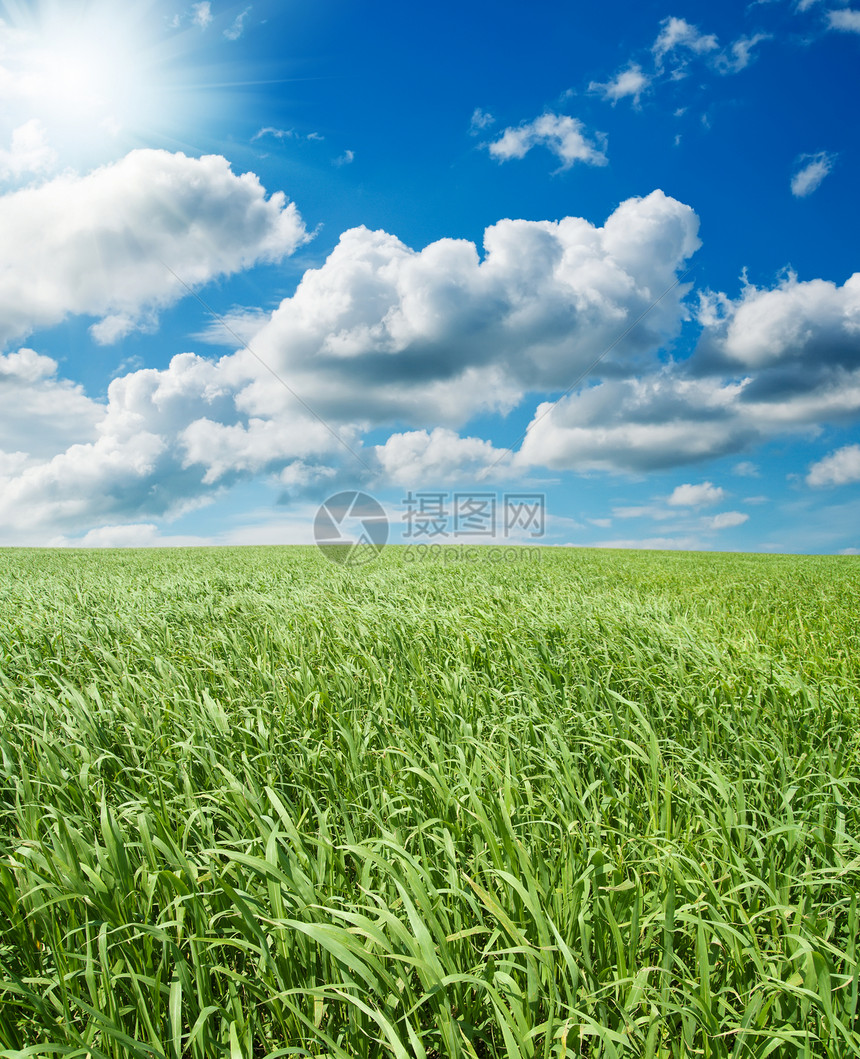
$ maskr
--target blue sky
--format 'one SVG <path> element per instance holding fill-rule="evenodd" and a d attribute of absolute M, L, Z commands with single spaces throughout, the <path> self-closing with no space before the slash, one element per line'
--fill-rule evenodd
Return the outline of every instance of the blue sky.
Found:
<path fill-rule="evenodd" d="M 748 4 L 439 3 L 429 6 L 320 0 L 314 3 L 0 2 L 0 544 L 99 546 L 310 542 L 318 504 L 337 490 L 365 489 L 388 510 L 394 539 L 409 539 L 408 496 L 442 503 L 437 540 L 455 543 L 454 495 L 545 494 L 545 544 L 852 554 L 860 548 L 860 274 L 857 208 L 860 8 L 833 0 L 772 0 Z"/>

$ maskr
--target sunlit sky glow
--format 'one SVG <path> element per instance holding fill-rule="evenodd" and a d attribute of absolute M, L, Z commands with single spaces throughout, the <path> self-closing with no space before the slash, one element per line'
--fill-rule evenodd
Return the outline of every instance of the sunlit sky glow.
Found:
<path fill-rule="evenodd" d="M 337 489 L 361 488 L 380 498 L 401 538 L 407 493 L 545 492 L 548 544 L 852 553 L 860 549 L 860 273 L 856 208 L 860 11 L 840 0 L 604 5 L 441 2 L 429 9 L 325 0 L 314 3 L 0 2 L 0 544 L 129 545 L 309 542 L 318 503 Z"/>

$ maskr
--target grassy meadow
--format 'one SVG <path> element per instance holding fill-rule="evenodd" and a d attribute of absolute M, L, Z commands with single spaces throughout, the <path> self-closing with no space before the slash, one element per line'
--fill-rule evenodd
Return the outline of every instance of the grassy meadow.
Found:
<path fill-rule="evenodd" d="M 860 862 L 860 559 L 548 550 L 516 561 L 408 562 L 405 550 L 389 547 L 376 563 L 351 571 L 303 548 L 73 552 L 0 550 L 0 1056 L 76 1056 L 94 1059 L 274 1059 L 279 1056 L 393 1057 L 830 1057 L 860 1056 L 858 989 Z"/>

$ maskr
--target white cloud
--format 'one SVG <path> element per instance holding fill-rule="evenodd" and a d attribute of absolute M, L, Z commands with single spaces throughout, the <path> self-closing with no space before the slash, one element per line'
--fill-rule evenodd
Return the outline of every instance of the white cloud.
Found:
<path fill-rule="evenodd" d="M 41 355 L 31 349 L 24 348 L 6 355 L 0 354 L 0 452 L 15 456 L 19 469 L 60 453 L 76 442 L 93 440 L 104 415 L 104 407 L 86 397 L 81 387 L 56 377 L 57 364 L 52 358 Z M 8 461 L 5 469 L 0 474 L 0 479 L 10 473 Z"/>
<path fill-rule="evenodd" d="M 750 461 L 741 461 L 732 468 L 733 473 L 738 476 L 743 477 L 757 478 L 761 476 L 761 472 L 756 464 Z"/>
<path fill-rule="evenodd" d="M 759 44 L 772 38 L 770 34 L 759 33 L 748 37 L 742 37 L 733 42 L 728 52 L 716 56 L 714 64 L 719 73 L 728 74 L 737 73 L 748 67 L 753 60 L 753 49 Z"/>
<path fill-rule="evenodd" d="M 275 474 L 292 493 L 335 478 L 348 463 L 360 479 L 403 483 L 479 476 L 504 454 L 488 441 L 451 430 L 483 411 L 512 409 L 529 391 L 563 390 L 666 291 L 698 244 L 698 220 L 690 208 L 659 192 L 622 203 L 601 228 L 575 216 L 554 222 L 504 219 L 486 230 L 483 251 L 465 240 L 442 239 L 416 252 L 389 233 L 350 229 L 322 265 L 305 273 L 295 292 L 264 320 L 247 321 L 255 353 L 321 414 L 365 464 L 357 465 L 335 438 L 243 348 L 216 361 L 184 353 L 165 368 L 134 371 L 112 381 L 105 404 L 89 400 L 79 387 L 57 378 L 55 362 L 28 349 L 0 359 L 0 525 L 13 535 L 51 539 L 129 523 L 145 527 L 213 497 L 241 478 Z M 680 288 L 664 299 L 602 360 L 604 379 L 536 411 L 520 453 L 501 459 L 499 473 L 521 476 L 534 467 L 625 472 L 674 467 L 741 450 L 756 441 L 860 415 L 860 275 L 839 286 L 787 276 L 771 291 L 746 286 L 738 300 L 715 294 L 699 315 L 706 336 L 690 360 L 656 366 L 654 356 L 676 334 L 687 313 Z M 664 506 L 687 521 L 685 534 L 739 526 L 737 511 L 705 517 L 690 512 L 725 495 L 710 482 L 686 482 Z M 271 223 L 264 195 L 255 178 L 236 178 L 221 158 L 218 169 L 231 193 L 238 182 Z M 373 449 L 362 448 L 362 433 L 380 424 L 397 424 L 398 432 Z M 190 172 L 208 189 L 209 174 L 192 166 Z M 634 516 L 657 518 L 654 504 Z M 124 308 L 109 314 L 120 328 Z"/>
<path fill-rule="evenodd" d="M 713 530 L 719 530 L 736 527 L 745 523 L 749 518 L 748 514 L 735 511 L 729 511 L 720 513 L 710 517 L 706 521 L 706 526 Z"/>
<path fill-rule="evenodd" d="M 295 129 L 284 129 L 272 126 L 266 126 L 261 128 L 251 137 L 250 142 L 253 143 L 261 139 L 268 138 L 272 138 L 281 141 L 295 139 L 320 142 L 324 141 L 325 137 L 319 133 L 314 131 L 306 134 L 297 133 Z"/>
<path fill-rule="evenodd" d="M 589 84 L 589 91 L 598 94 L 614 105 L 621 99 L 628 97 L 632 97 L 634 105 L 639 105 L 641 94 L 649 87 L 650 79 L 644 73 L 640 65 L 632 62 L 628 67 L 618 73 L 613 79 L 606 83 L 601 83 L 593 81 Z"/>
<path fill-rule="evenodd" d="M 256 307 L 237 307 L 215 318 L 205 329 L 192 335 L 194 339 L 211 345 L 226 346 L 234 349 L 251 341 L 269 319 L 270 312 Z"/>
<path fill-rule="evenodd" d="M 313 523 L 316 505 L 295 505 L 288 516 L 273 516 L 271 509 L 248 513 L 248 518 L 257 520 L 244 525 L 234 526 L 207 536 L 166 533 L 154 522 L 103 525 L 90 530 L 78 537 L 59 535 L 47 541 L 48 547 L 81 548 L 108 548 L 201 547 L 298 544 L 313 545 Z"/>
<path fill-rule="evenodd" d="M 668 17 L 661 22 L 661 30 L 652 47 L 655 60 L 659 67 L 665 57 L 676 51 L 681 50 L 698 55 L 706 54 L 718 49 L 718 40 L 714 34 L 702 34 L 699 29 L 682 18 Z"/>
<path fill-rule="evenodd" d="M 771 34 L 761 33 L 740 37 L 721 51 L 716 34 L 705 34 L 683 18 L 672 17 L 662 20 L 660 31 L 652 47 L 655 65 L 658 72 L 662 72 L 666 62 L 671 60 L 671 76 L 675 79 L 685 76 L 690 59 L 696 57 L 703 59 L 714 69 L 724 75 L 737 73 L 748 67 L 754 59 L 754 49 L 763 42 L 771 38 Z"/>
<path fill-rule="evenodd" d="M 165 370 L 145 369 L 115 379 L 109 386 L 106 407 L 87 400 L 78 388 L 44 376 L 13 395 L 20 403 L 29 398 L 29 416 L 19 424 L 18 448 L 32 448 L 57 415 L 56 406 L 64 398 L 64 417 L 78 404 L 78 437 L 47 453 L 0 481 L 0 525 L 17 532 L 28 527 L 48 535 L 86 528 L 101 522 L 140 522 L 156 517 L 172 517 L 217 494 L 219 488 L 237 479 L 312 457 L 328 462 L 339 449 L 337 440 L 317 421 L 295 406 L 275 420 L 251 416 L 241 410 L 242 392 L 256 378 L 235 355 L 214 362 L 189 353 L 175 356 Z M 31 350 L 25 358 L 11 363 L 17 375 L 41 368 Z M 0 402 L 6 388 L 0 376 Z M 0 430 L 0 449 L 7 449 Z"/>
<path fill-rule="evenodd" d="M 355 155 L 353 151 L 349 149 L 346 149 L 343 154 L 334 159 L 332 164 L 338 167 L 342 167 L 351 164 L 354 160 Z"/>
<path fill-rule="evenodd" d="M 368 467 L 361 470 L 330 433 L 243 348 L 216 361 L 185 353 L 173 358 L 166 370 L 136 370 L 111 382 L 106 406 L 88 400 L 78 389 L 53 377 L 54 363 L 34 353 L 7 359 L 7 374 L 30 374 L 31 410 L 21 435 L 35 440 L 48 429 L 59 399 L 81 405 L 78 433 L 23 464 L 15 454 L 29 448 L 19 443 L 0 446 L 9 456 L 0 502 L 0 523 L 19 531 L 29 524 L 55 536 L 104 524 L 141 523 L 169 516 L 243 477 L 289 470 L 300 487 L 312 469 L 344 462 L 361 475 L 368 469 L 403 480 L 412 474 L 480 473 L 501 454 L 481 438 L 458 438 L 442 426 L 470 419 L 479 410 L 509 410 L 531 388 L 565 384 L 654 301 L 697 247 L 697 219 L 690 208 L 657 192 L 622 204 L 600 228 L 576 217 L 556 222 L 504 220 L 486 230 L 483 255 L 468 241 L 442 240 L 415 252 L 387 233 L 349 230 L 321 268 L 311 270 L 253 337 L 254 352 L 327 419 L 348 445 L 362 455 L 360 433 L 373 424 L 398 422 L 438 428 L 402 433 L 362 457 Z M 685 313 L 680 291 L 668 298 L 620 343 L 606 363 L 651 352 L 676 332 Z"/>
<path fill-rule="evenodd" d="M 499 476 L 509 474 L 512 456 L 496 448 L 488 441 L 472 437 L 464 438 L 447 428 L 435 428 L 429 433 L 424 430 L 390 435 L 385 444 L 376 446 L 376 454 L 386 479 L 399 485 L 408 486 L 481 478 L 488 469 L 493 468 Z"/>
<path fill-rule="evenodd" d="M 65 175 L 37 188 L 16 191 L 0 197 L 0 228 L 5 234 L 0 246 L 0 347 L 10 340 L 56 324 L 72 313 L 105 318 L 95 331 L 96 340 L 109 341 L 139 325 L 152 326 L 157 311 L 187 295 L 185 284 L 195 288 L 219 275 L 229 275 L 262 260 L 276 261 L 292 251 L 308 238 L 296 208 L 279 192 L 266 199 L 265 191 L 254 174 L 235 175 L 223 156 L 207 156 L 197 159 L 157 150 L 140 150 L 82 177 Z"/>
<path fill-rule="evenodd" d="M 681 466 L 739 450 L 759 434 L 755 426 L 734 416 L 734 410 L 743 385 L 707 379 L 691 379 L 669 367 L 643 377 L 604 381 L 562 399 L 557 404 L 539 404 L 517 458 L 518 465 L 585 471 L 636 472 Z"/>
<path fill-rule="evenodd" d="M 249 6 L 239 13 L 229 27 L 223 31 L 223 36 L 228 40 L 233 41 L 237 40 L 242 36 L 245 26 L 245 20 L 253 7 Z"/>
<path fill-rule="evenodd" d="M 860 273 L 852 274 L 841 287 L 830 281 L 820 280 L 800 281 L 790 272 L 772 289 L 762 289 L 746 284 L 740 298 L 733 302 L 723 296 L 710 304 L 700 318 L 710 331 L 708 338 L 728 362 L 748 368 L 785 365 L 806 365 L 810 370 L 840 364 L 852 369 L 860 363 Z"/>
<path fill-rule="evenodd" d="M 476 135 L 484 129 L 495 123 L 495 119 L 493 115 L 478 108 L 473 111 L 470 122 L 470 134 Z"/>
<path fill-rule="evenodd" d="M 586 138 L 583 122 L 569 116 L 546 113 L 532 121 L 513 127 L 506 128 L 498 139 L 489 144 L 489 150 L 492 156 L 501 162 L 512 159 L 521 159 L 535 146 L 544 146 L 561 161 L 561 170 L 566 170 L 577 162 L 590 165 L 602 166 L 607 164 L 605 136 L 596 133 L 596 143 Z"/>
<path fill-rule="evenodd" d="M 678 513 L 654 504 L 646 505 L 618 506 L 613 508 L 613 516 L 622 519 L 650 518 L 659 521 L 677 517 Z"/>
<path fill-rule="evenodd" d="M 211 485 L 229 476 L 252 476 L 274 464 L 337 450 L 337 443 L 321 422 L 305 417 L 273 418 L 252 417 L 245 423 L 224 424 L 205 417 L 196 419 L 178 432 L 178 442 L 184 452 L 183 467 L 196 465 L 203 469 L 202 485 Z M 353 440 L 349 431 L 343 430 L 341 434 L 346 442 Z"/>
<path fill-rule="evenodd" d="M 505 219 L 485 230 L 483 259 L 472 242 L 444 238 L 416 252 L 388 233 L 359 228 L 347 231 L 322 267 L 306 273 L 293 296 L 285 300 L 253 341 L 253 347 L 329 417 L 360 416 L 369 422 L 402 421 L 417 425 L 456 425 L 483 410 L 511 408 L 526 389 L 566 387 L 671 285 L 679 269 L 698 246 L 698 221 L 692 209 L 659 192 L 620 204 L 601 229 L 573 216 L 557 222 Z M 680 287 L 660 302 L 616 347 L 606 363 L 654 350 L 676 333 L 686 313 Z M 259 400 L 274 400 L 268 389 Z"/>
<path fill-rule="evenodd" d="M 842 447 L 811 466 L 806 478 L 807 484 L 817 487 L 831 485 L 842 485 L 860 481 L 860 445 L 854 444 Z"/>
<path fill-rule="evenodd" d="M 58 538 L 51 542 L 53 547 L 102 548 L 135 548 L 200 546 L 208 543 L 205 538 L 177 535 L 162 535 L 156 523 L 131 523 L 133 524 L 107 525 L 90 530 L 78 539 Z"/>
<path fill-rule="evenodd" d="M 852 371 L 824 364 L 818 375 L 783 378 L 769 370 L 739 380 L 714 377 L 695 378 L 678 365 L 669 365 L 636 378 L 607 379 L 552 404 L 539 404 L 514 465 L 519 467 L 536 466 L 583 471 L 638 472 L 680 466 L 742 451 L 757 442 L 786 433 L 814 433 L 822 422 L 844 422 L 860 416 L 860 368 Z"/>
<path fill-rule="evenodd" d="M 265 137 L 272 137 L 280 140 L 292 138 L 296 135 L 293 129 L 287 130 L 271 126 L 266 126 L 259 129 L 251 138 L 251 143 Z"/>
<path fill-rule="evenodd" d="M 192 21 L 201 28 L 206 29 L 213 19 L 211 11 L 211 3 L 207 0 L 202 0 L 204 1 L 192 4 Z"/>
<path fill-rule="evenodd" d="M 848 8 L 850 9 L 832 10 L 828 12 L 828 22 L 829 28 L 839 31 L 846 32 L 860 33 L 860 11 Z"/>
<path fill-rule="evenodd" d="M 39 354 L 30 348 L 23 348 L 16 352 L 5 355 L 0 354 L 0 381 L 7 382 L 13 380 L 19 383 L 33 383 L 54 375 L 57 368 L 56 362 L 52 358 Z"/>
<path fill-rule="evenodd" d="M 684 484 L 676 487 L 668 498 L 667 503 L 672 506 L 689 507 L 697 507 L 710 505 L 724 499 L 725 493 L 721 487 L 715 487 L 709 480 L 699 484 Z"/>
<path fill-rule="evenodd" d="M 686 551 L 695 550 L 701 547 L 700 539 L 692 535 L 682 537 L 656 537 L 636 539 L 624 539 L 608 540 L 595 543 L 592 547 L 598 548 L 632 550 L 682 550 Z"/>
<path fill-rule="evenodd" d="M 0 149 L 0 181 L 18 181 L 25 175 L 41 174 L 51 171 L 57 164 L 57 153 L 48 145 L 46 132 L 40 121 L 32 119 L 13 130 L 9 150 Z"/>
<path fill-rule="evenodd" d="M 825 178 L 831 171 L 838 155 L 825 151 L 810 155 L 802 155 L 799 160 L 801 167 L 793 176 L 791 180 L 791 192 L 796 197 L 804 197 L 809 195 L 817 189 Z"/>

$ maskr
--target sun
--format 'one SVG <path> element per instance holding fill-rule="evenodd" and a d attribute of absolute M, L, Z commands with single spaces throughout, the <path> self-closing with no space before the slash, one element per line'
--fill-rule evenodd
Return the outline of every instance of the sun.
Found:
<path fill-rule="evenodd" d="M 75 2 L 50 0 L 24 5 L 0 1 L 0 95 L 6 123 L 37 122 L 60 157 L 74 164 L 135 146 L 189 146 L 189 136 L 205 117 L 206 92 L 195 90 L 200 35 L 169 23 L 161 6 L 147 0 L 79 0 Z"/>

